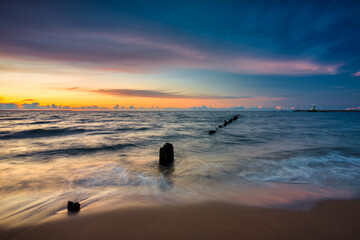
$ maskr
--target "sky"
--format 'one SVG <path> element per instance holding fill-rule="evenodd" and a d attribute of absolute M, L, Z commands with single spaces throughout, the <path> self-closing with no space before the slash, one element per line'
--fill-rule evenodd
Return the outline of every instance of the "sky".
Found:
<path fill-rule="evenodd" d="M 0 1 L 0 108 L 47 109 L 71 108 L 78 109 L 139 109 L 186 108 L 215 109 L 219 108 L 270 109 L 309 109 L 313 103 L 323 109 L 360 108 L 360 1 L 240 1 L 105 1 L 50 1 Z"/>

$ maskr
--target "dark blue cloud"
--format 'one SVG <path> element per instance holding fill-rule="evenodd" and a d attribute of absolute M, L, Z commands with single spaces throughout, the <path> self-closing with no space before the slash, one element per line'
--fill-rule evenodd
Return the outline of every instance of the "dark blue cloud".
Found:
<path fill-rule="evenodd" d="M 24 109 L 32 110 L 39 109 L 49 109 L 49 107 L 45 106 L 41 106 L 38 102 L 34 102 L 32 103 L 24 103 L 23 106 Z"/>
<path fill-rule="evenodd" d="M 359 57 L 360 21 L 358 17 L 360 4 L 355 1 L 210 1 L 203 2 L 183 1 L 158 1 L 152 2 L 142 1 L 20 1 L 3 1 L 0 6 L 0 48 L 3 53 L 33 56 L 71 62 L 87 62 L 113 67 L 111 63 L 125 67 L 138 65 L 158 68 L 162 65 L 171 62 L 174 67 L 182 67 L 184 62 L 191 60 L 199 62 L 202 56 L 201 64 L 212 58 L 247 57 L 271 59 L 282 61 L 304 59 L 320 64 L 342 64 L 342 69 L 350 73 L 358 70 Z M 149 43 L 116 41 L 108 35 L 125 37 L 144 36 Z M 197 51 L 192 55 L 181 55 L 186 50 L 173 46 L 180 46 L 190 51 Z M 169 43 L 172 47 L 161 47 Z M 153 44 L 157 42 L 161 45 Z"/>
<path fill-rule="evenodd" d="M 17 105 L 14 103 L 0 103 L 0 109 L 2 110 L 6 110 L 19 109 L 18 105 Z"/>

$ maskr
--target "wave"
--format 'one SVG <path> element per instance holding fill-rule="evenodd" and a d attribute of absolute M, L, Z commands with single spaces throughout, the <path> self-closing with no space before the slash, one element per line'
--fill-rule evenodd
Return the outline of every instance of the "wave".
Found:
<path fill-rule="evenodd" d="M 99 132 L 86 133 L 88 134 L 86 135 L 110 135 L 115 134 L 115 132 L 101 131 Z"/>
<path fill-rule="evenodd" d="M 7 134 L 0 136 L 0 139 L 3 140 L 19 139 L 34 138 L 49 137 L 53 136 L 70 135 L 82 133 L 86 132 L 88 130 L 82 129 L 75 129 L 65 128 L 63 129 L 36 129 L 20 131 Z"/>
<path fill-rule="evenodd" d="M 151 128 L 147 127 L 140 127 L 138 128 L 118 128 L 114 130 L 116 131 L 120 131 L 118 132 L 125 131 L 142 131 L 151 130 Z"/>
<path fill-rule="evenodd" d="M 280 160 L 259 160 L 246 162 L 242 164 L 240 171 L 238 174 L 241 178 L 251 181 L 260 182 L 271 182 L 294 183 L 314 183 L 328 185 L 360 184 L 360 158 L 353 156 L 344 156 L 334 152 L 324 156 L 301 156 Z"/>
<path fill-rule="evenodd" d="M 120 186 L 129 185 L 136 186 L 145 185 L 158 184 L 157 179 L 151 176 L 147 176 L 147 175 L 141 172 L 135 172 L 125 169 L 118 165 L 113 163 L 105 163 L 98 166 L 93 166 L 85 170 L 88 171 L 79 178 L 73 180 L 73 185 L 78 185 L 82 187 L 103 187 Z"/>
<path fill-rule="evenodd" d="M 312 148 L 299 149 L 293 150 L 289 150 L 275 151 L 270 153 L 266 156 L 263 156 L 262 159 L 267 160 L 281 160 L 294 158 L 301 157 L 324 157 L 331 154 L 337 154 L 342 156 L 351 157 L 356 157 L 360 158 L 360 151 L 357 149 L 350 147 L 314 147 Z M 257 159 L 261 160 L 261 157 Z"/>
<path fill-rule="evenodd" d="M 8 118 L 0 118 L 1 121 L 8 121 L 23 120 L 28 118 L 16 117 L 12 117 Z"/>
<path fill-rule="evenodd" d="M 139 146 L 137 145 L 128 143 L 126 144 L 104 145 L 103 146 L 91 147 L 77 147 L 61 149 L 49 150 L 43 151 L 31 152 L 14 156 L 15 157 L 22 157 L 43 156 L 45 160 L 46 160 L 52 157 L 50 156 L 67 155 L 73 155 L 71 156 L 90 154 L 97 152 L 106 151 L 115 151 L 130 147 Z"/>
<path fill-rule="evenodd" d="M 35 121 L 37 122 L 32 122 L 27 124 L 35 124 L 33 125 L 39 124 L 43 124 L 54 123 L 58 123 L 58 121 Z"/>

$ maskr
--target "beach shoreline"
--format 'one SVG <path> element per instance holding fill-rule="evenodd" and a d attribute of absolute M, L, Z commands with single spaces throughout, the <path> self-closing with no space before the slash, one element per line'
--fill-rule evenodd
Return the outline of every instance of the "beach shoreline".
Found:
<path fill-rule="evenodd" d="M 114 211 L 78 216 L 72 216 L 66 219 L 56 220 L 36 225 L 5 229 L 0 227 L 0 239 L 7 239 L 355 239 L 359 237 L 360 231 L 360 198 L 351 200 L 329 200 L 318 202 L 312 210 L 304 211 L 255 207 L 251 207 L 224 202 L 217 202 L 213 201 L 159 206 L 145 206 L 122 208 Z"/>

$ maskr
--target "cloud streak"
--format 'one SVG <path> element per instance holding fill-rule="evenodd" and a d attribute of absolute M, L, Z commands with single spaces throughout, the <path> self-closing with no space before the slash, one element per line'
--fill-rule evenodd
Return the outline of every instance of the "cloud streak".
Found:
<path fill-rule="evenodd" d="M 250 99 L 253 97 L 247 96 L 229 96 L 207 95 L 190 95 L 182 94 L 179 92 L 162 91 L 150 90 L 127 89 L 100 89 L 98 90 L 90 90 L 90 92 L 121 97 L 131 97 L 154 98 L 163 98 L 194 99 Z"/>
<path fill-rule="evenodd" d="M 33 102 L 37 100 L 34 99 L 25 99 L 23 100 L 19 101 L 21 102 Z"/>
<path fill-rule="evenodd" d="M 3 54 L 14 56 L 20 59 L 35 56 L 45 61 L 50 60 L 65 63 L 70 61 L 73 65 L 96 70 L 141 73 L 145 72 L 158 71 L 163 69 L 174 68 L 206 69 L 245 74 L 295 75 L 320 74 L 336 74 L 341 64 L 337 63 L 332 64 L 318 63 L 310 59 L 304 59 L 296 57 L 290 57 L 283 61 L 270 56 L 260 57 L 238 53 L 234 54 L 218 53 L 210 49 L 200 49 L 185 43 L 180 43 L 164 37 L 155 39 L 150 35 L 128 35 L 121 33 L 115 34 L 83 31 L 75 34 L 66 32 L 53 32 L 39 33 L 29 30 L 24 33 L 19 33 L 13 36 L 8 34 L 0 40 L 0 48 Z"/>

